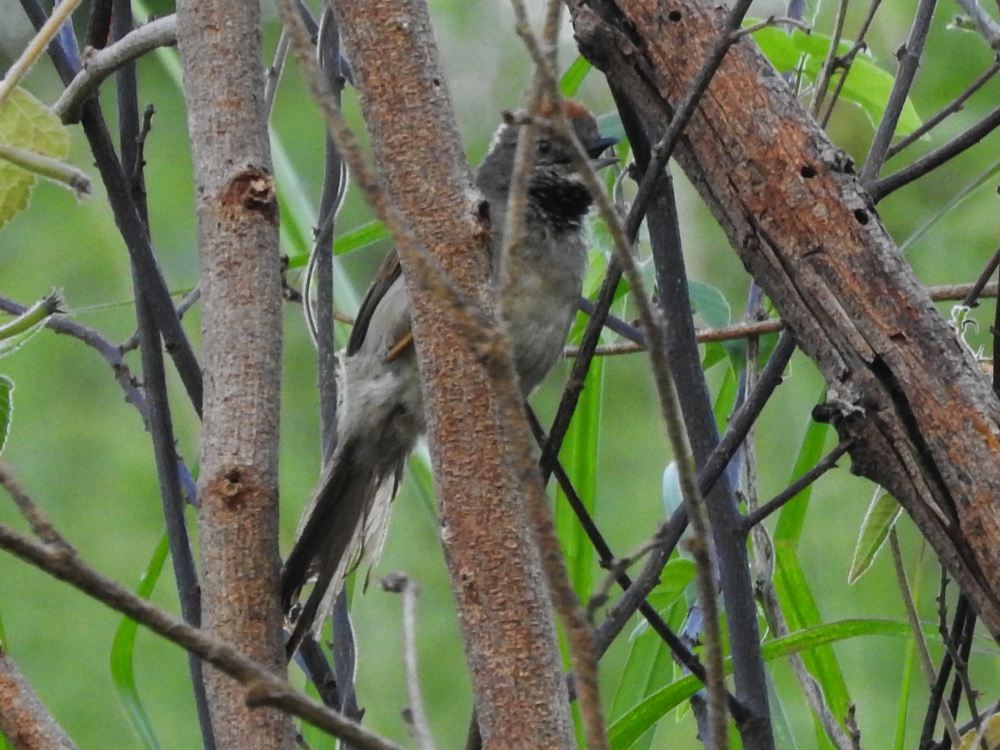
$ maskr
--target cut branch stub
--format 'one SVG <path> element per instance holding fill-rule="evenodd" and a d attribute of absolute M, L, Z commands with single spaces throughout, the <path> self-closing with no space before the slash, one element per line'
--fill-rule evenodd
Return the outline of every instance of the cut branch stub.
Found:
<path fill-rule="evenodd" d="M 826 416 L 851 441 L 854 470 L 883 485 L 899 499 L 972 601 L 995 637 L 1000 637 L 1000 514 L 995 498 L 1000 497 L 1000 406 L 972 356 L 937 310 L 881 223 L 850 162 L 800 106 L 787 85 L 747 37 L 733 45 L 673 154 L 719 221 L 744 264 L 769 295 L 803 348 L 819 365 L 829 386 Z M 570 4 L 578 44 L 585 56 L 605 73 L 655 131 L 662 131 L 723 26 L 726 10 L 685 0 L 613 2 L 606 0 L 573 0 Z"/>

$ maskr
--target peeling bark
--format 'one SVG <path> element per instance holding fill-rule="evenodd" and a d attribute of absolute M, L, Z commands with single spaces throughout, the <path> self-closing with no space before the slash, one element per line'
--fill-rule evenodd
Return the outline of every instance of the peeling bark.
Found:
<path fill-rule="evenodd" d="M 971 354 L 935 309 L 928 294 L 884 228 L 848 157 L 831 143 L 749 38 L 733 45 L 673 154 L 719 221 L 744 264 L 769 295 L 803 349 L 818 364 L 828 383 L 827 401 L 816 417 L 830 420 L 844 439 L 852 439 L 853 470 L 885 486 L 904 506 L 973 603 L 995 638 L 1000 638 L 1000 505 L 1000 406 Z M 725 8 L 688 0 L 614 2 L 610 0 L 570 0 L 576 37 L 584 55 L 607 75 L 647 122 L 665 124 L 723 26 Z"/>

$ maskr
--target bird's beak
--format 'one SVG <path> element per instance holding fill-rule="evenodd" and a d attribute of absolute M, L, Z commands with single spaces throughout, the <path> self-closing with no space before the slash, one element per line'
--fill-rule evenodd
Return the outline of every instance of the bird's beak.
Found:
<path fill-rule="evenodd" d="M 591 159 L 591 165 L 596 170 L 602 169 L 608 166 L 618 163 L 618 157 L 613 155 L 601 158 L 601 154 L 610 147 L 618 144 L 618 139 L 611 137 L 601 137 L 589 144 L 586 148 L 587 152 Z"/>

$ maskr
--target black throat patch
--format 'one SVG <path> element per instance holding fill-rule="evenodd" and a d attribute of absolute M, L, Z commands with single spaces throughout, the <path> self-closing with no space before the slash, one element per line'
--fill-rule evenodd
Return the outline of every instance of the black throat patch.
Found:
<path fill-rule="evenodd" d="M 552 171 L 536 170 L 532 177 L 528 192 L 529 201 L 538 210 L 560 231 L 577 230 L 593 203 L 590 193 L 580 181 Z"/>

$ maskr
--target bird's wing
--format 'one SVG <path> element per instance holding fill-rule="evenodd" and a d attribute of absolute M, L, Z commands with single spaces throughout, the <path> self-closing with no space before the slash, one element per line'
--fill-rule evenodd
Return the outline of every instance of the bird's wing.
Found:
<path fill-rule="evenodd" d="M 357 352 L 364 342 L 372 316 L 388 290 L 401 277 L 401 268 L 396 250 L 393 248 L 386 257 L 368 289 L 359 309 L 348 343 L 346 352 L 348 356 Z"/>

